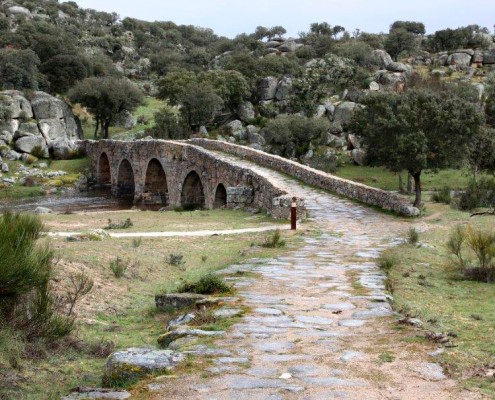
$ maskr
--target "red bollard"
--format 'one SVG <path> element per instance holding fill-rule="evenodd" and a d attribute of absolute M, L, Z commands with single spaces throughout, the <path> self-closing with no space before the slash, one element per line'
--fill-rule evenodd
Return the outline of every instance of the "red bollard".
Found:
<path fill-rule="evenodd" d="M 297 212 L 297 198 L 295 197 L 293 197 L 291 205 L 291 230 L 296 230 Z"/>

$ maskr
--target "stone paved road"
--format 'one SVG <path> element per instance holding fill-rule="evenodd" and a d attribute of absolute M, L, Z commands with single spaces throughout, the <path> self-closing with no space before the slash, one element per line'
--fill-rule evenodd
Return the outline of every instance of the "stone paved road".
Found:
<path fill-rule="evenodd" d="M 236 160 L 287 187 L 289 192 L 302 195 L 310 212 L 310 225 L 321 233 L 306 236 L 302 247 L 282 257 L 268 261 L 252 260 L 249 264 L 230 267 L 227 272 L 250 269 L 259 274 L 260 279 L 240 279 L 235 281 L 239 294 L 253 312 L 233 327 L 225 338 L 214 343 L 220 350 L 207 378 L 196 376 L 182 376 L 173 383 L 153 385 L 151 399 L 192 399 L 271 400 L 294 399 L 316 400 L 337 399 L 475 399 L 477 395 L 461 391 L 454 382 L 443 375 L 442 370 L 427 354 L 435 348 L 400 340 L 404 335 L 395 330 L 384 284 L 385 278 L 374 262 L 382 249 L 390 244 L 409 227 L 404 221 L 308 187 L 265 168 L 244 161 Z M 391 356 L 393 362 L 382 362 Z"/>

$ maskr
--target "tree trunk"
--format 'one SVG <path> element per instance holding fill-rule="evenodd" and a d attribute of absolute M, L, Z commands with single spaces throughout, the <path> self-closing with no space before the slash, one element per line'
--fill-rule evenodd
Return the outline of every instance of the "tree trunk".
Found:
<path fill-rule="evenodd" d="M 109 137 L 109 129 L 110 121 L 105 121 L 103 124 L 103 135 L 104 139 L 108 139 Z"/>
<path fill-rule="evenodd" d="M 420 178 L 421 174 L 421 171 L 411 174 L 414 179 L 415 187 L 415 200 L 413 206 L 419 208 L 421 204 L 421 182 Z"/>
<path fill-rule="evenodd" d="M 94 139 L 97 139 L 98 137 L 98 133 L 100 122 L 98 118 L 96 120 L 96 124 L 94 134 Z"/>
<path fill-rule="evenodd" d="M 408 171 L 407 182 L 407 193 L 408 195 L 412 194 L 412 177 L 410 173 Z"/>
<path fill-rule="evenodd" d="M 404 187 L 402 177 L 400 172 L 398 173 L 399 183 L 399 193 L 403 194 L 404 192 L 405 194 Z"/>

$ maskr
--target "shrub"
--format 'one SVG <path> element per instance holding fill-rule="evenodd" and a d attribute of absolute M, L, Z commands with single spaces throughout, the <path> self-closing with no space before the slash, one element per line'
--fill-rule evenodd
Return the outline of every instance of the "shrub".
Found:
<path fill-rule="evenodd" d="M 415 244 L 418 242 L 419 238 L 419 234 L 417 230 L 413 227 L 410 227 L 407 233 L 406 238 L 407 242 L 410 244 Z"/>
<path fill-rule="evenodd" d="M 463 246 L 466 240 L 466 234 L 467 236 L 466 228 L 460 225 L 457 225 L 454 230 L 451 234 L 447 242 L 447 248 L 451 254 L 453 254 L 457 259 L 459 266 L 464 267 L 465 263 L 462 252 Z"/>
<path fill-rule="evenodd" d="M 79 272 L 69 275 L 70 287 L 67 293 L 67 302 L 69 305 L 68 315 L 71 316 L 74 308 L 78 300 L 87 294 L 92 290 L 94 283 L 93 279 L 86 273 Z"/>
<path fill-rule="evenodd" d="M 182 254 L 178 253 L 173 253 L 169 254 L 166 260 L 166 263 L 172 266 L 181 266 L 185 264 L 185 261 L 183 260 L 184 256 Z"/>
<path fill-rule="evenodd" d="M 383 254 L 378 260 L 378 264 L 379 268 L 384 270 L 387 271 L 391 270 L 397 263 L 397 259 L 391 255 Z"/>
<path fill-rule="evenodd" d="M 115 277 L 119 279 L 119 278 L 123 277 L 129 266 L 129 262 L 125 261 L 121 258 L 118 255 L 114 260 L 110 261 L 110 262 L 109 266 Z"/>
<path fill-rule="evenodd" d="M 140 246 L 142 242 L 142 238 L 134 238 L 132 241 L 132 247 L 135 248 L 141 247 Z"/>
<path fill-rule="evenodd" d="M 452 200 L 450 187 L 446 186 L 443 187 L 443 188 L 438 191 L 434 192 L 431 196 L 431 201 L 438 203 L 450 204 Z"/>
<path fill-rule="evenodd" d="M 229 293 L 232 291 L 232 287 L 225 282 L 221 276 L 210 273 L 209 274 L 202 276 L 198 281 L 194 282 L 185 282 L 180 285 L 177 291 L 180 293 L 189 292 L 189 293 L 206 294 L 218 294 Z"/>
<path fill-rule="evenodd" d="M 272 236 L 266 238 L 264 244 L 263 242 L 262 247 L 271 248 L 277 248 L 284 247 L 286 244 L 285 240 L 281 240 L 281 234 L 279 229 L 277 229 L 273 234 Z"/>
<path fill-rule="evenodd" d="M 44 228 L 39 216 L 24 214 L 15 214 L 7 210 L 0 218 L 0 319 L 6 322 L 13 330 L 21 330 L 24 336 L 28 340 L 43 338 L 51 340 L 68 334 L 74 329 L 74 319 L 69 315 L 65 315 L 62 311 L 64 305 L 59 297 L 54 294 L 51 282 L 53 275 L 52 267 L 54 253 L 48 242 L 41 244 L 37 242 Z"/>
<path fill-rule="evenodd" d="M 483 178 L 478 181 L 471 181 L 465 191 L 456 199 L 455 204 L 460 210 L 468 211 L 480 207 L 491 207 L 495 206 L 495 180 L 492 178 Z"/>
<path fill-rule="evenodd" d="M 126 220 L 113 223 L 111 219 L 108 219 L 108 224 L 104 229 L 108 230 L 117 229 L 127 229 L 133 226 L 133 223 L 130 218 L 127 218 Z"/>
<path fill-rule="evenodd" d="M 495 277 L 495 264 L 494 260 L 495 254 L 495 233 L 490 232 L 480 229 L 473 229 L 472 227 L 464 228 L 457 226 L 447 242 L 447 247 L 450 253 L 457 257 L 459 269 L 462 271 L 465 277 L 475 280 L 487 282 L 492 282 Z M 466 246 L 472 257 L 474 254 L 474 261 L 466 257 L 465 250 Z"/>

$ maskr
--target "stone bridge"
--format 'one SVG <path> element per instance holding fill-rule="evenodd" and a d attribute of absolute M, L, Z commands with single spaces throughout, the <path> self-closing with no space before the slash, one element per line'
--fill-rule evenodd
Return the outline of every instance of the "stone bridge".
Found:
<path fill-rule="evenodd" d="M 419 210 L 411 207 L 408 199 L 388 192 L 336 177 L 289 160 L 247 147 L 216 141 L 201 139 L 193 139 L 188 141 L 143 140 L 129 141 L 102 140 L 98 141 L 81 141 L 80 146 L 92 158 L 94 171 L 98 185 L 109 187 L 114 195 L 131 197 L 135 203 L 150 204 L 168 208 L 182 207 L 186 209 L 203 208 L 209 209 L 223 207 L 247 207 L 265 210 L 275 218 L 289 218 L 292 198 L 296 196 L 299 213 L 304 212 L 304 199 L 296 193 L 291 193 L 292 188 L 282 187 L 275 181 L 251 168 L 241 166 L 236 162 L 234 156 L 294 177 L 306 183 L 367 204 L 408 216 L 419 214 Z M 231 157 L 221 156 L 227 154 Z"/>

